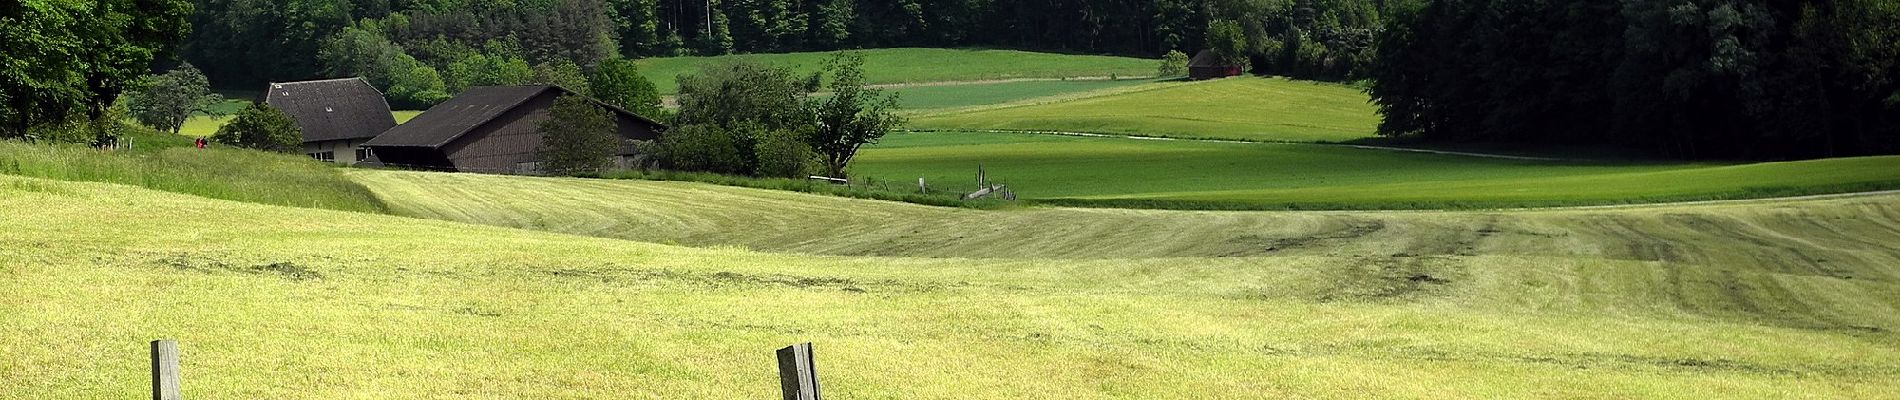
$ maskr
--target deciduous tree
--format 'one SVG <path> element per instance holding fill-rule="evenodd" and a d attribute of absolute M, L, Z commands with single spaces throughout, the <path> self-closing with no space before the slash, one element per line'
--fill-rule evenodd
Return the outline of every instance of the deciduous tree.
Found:
<path fill-rule="evenodd" d="M 259 101 L 252 104 L 241 111 L 229 122 L 219 128 L 211 138 L 212 141 L 230 146 L 282 153 L 296 153 L 302 149 L 302 138 L 301 131 L 290 117 L 279 110 Z"/>
<path fill-rule="evenodd" d="M 885 94 L 879 89 L 867 88 L 863 73 L 864 55 L 854 52 L 845 52 L 837 55 L 827 65 L 831 75 L 831 96 L 816 101 L 812 107 L 816 123 L 815 128 L 808 138 L 814 151 L 818 153 L 829 176 L 843 177 L 847 166 L 862 146 L 875 143 L 892 129 L 902 125 L 905 119 L 895 114 L 897 94 Z"/>
<path fill-rule="evenodd" d="M 547 117 L 536 129 L 542 137 L 542 143 L 539 149 L 540 167 L 542 172 L 554 175 L 578 175 L 599 173 L 611 166 L 613 156 L 620 146 L 620 140 L 615 131 L 614 120 L 608 111 L 581 96 L 564 95 L 556 100 Z"/>
<path fill-rule="evenodd" d="M 160 131 L 178 134 L 185 122 L 194 114 L 217 115 L 214 107 L 223 101 L 223 97 L 211 90 L 208 79 L 199 71 L 189 64 L 185 64 L 164 74 L 147 77 L 143 88 L 132 95 L 126 105 L 132 115 L 139 123 Z"/>

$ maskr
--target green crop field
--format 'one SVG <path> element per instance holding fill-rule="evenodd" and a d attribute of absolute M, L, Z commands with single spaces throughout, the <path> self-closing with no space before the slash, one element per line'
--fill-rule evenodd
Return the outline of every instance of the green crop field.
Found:
<path fill-rule="evenodd" d="M 1071 78 L 1078 77 L 1136 77 L 1154 75 L 1159 61 L 1138 58 L 1027 52 L 1023 51 L 921 48 L 863 49 L 866 59 L 865 70 L 867 80 L 873 84 L 890 84 L 1017 79 Z M 685 57 L 651 58 L 638 60 L 641 71 L 662 93 L 671 94 L 677 91 L 676 78 L 681 75 L 695 73 L 702 65 L 730 60 L 745 60 L 790 68 L 800 74 L 809 74 L 823 67 L 833 52 L 808 52 L 804 53 L 755 54 L 708 57 Z"/>
<path fill-rule="evenodd" d="M 1144 90 L 1051 103 L 964 110 L 914 117 L 910 127 L 932 129 L 961 129 L 1052 130 L 1172 137 L 1281 142 L 1342 142 L 1374 136 L 1379 118 L 1365 93 L 1358 89 L 1334 84 L 1252 77 L 1199 82 L 1163 84 Z"/>
<path fill-rule="evenodd" d="M 380 192 L 396 201 L 478 213 L 525 204 L 515 216 L 486 216 L 539 229 L 584 229 L 627 214 L 653 223 L 636 229 L 761 235 L 782 227 L 812 234 L 825 220 L 907 224 L 922 237 L 974 237 L 948 241 L 906 238 L 902 227 L 837 236 L 784 236 L 910 252 L 887 242 L 962 246 L 968 254 L 1010 253 L 1008 258 L 882 258 L 758 253 L 731 247 L 693 248 L 438 221 L 214 200 L 124 186 L 0 176 L 0 210 L 34 210 L 0 219 L 0 343 L 14 343 L 0 359 L 1 398 L 126 398 L 146 393 L 146 340 L 169 337 L 182 343 L 186 395 L 199 398 L 568 398 L 601 397 L 764 398 L 777 393 L 772 349 L 794 342 L 814 341 L 828 398 L 1512 398 L 1889 397 L 1900 382 L 1900 274 L 1891 244 L 1900 239 L 1900 196 L 1704 206 L 1565 211 L 1330 213 L 1081 210 L 969 211 L 690 184 L 361 171 L 370 181 L 456 180 L 454 188 L 500 192 L 518 186 L 503 208 L 463 195 L 401 200 L 408 192 Z M 1120 232 L 1162 238 L 1174 232 L 1127 225 L 1135 220 L 1193 228 L 1186 233 L 1264 252 L 1260 257 L 1212 257 L 1202 251 L 1110 252 L 1075 258 L 1085 248 L 1171 247 L 1187 241 L 1113 237 Z M 955 225 L 931 224 L 930 213 L 959 214 Z M 621 209 L 575 209 L 580 201 Z"/>
<path fill-rule="evenodd" d="M 1148 80 L 1044 80 L 992 83 L 914 86 L 884 89 L 899 96 L 899 107 L 906 110 L 923 111 L 954 108 L 986 106 L 1033 100 L 1074 96 L 1114 89 L 1125 89 L 1153 83 Z"/>
<path fill-rule="evenodd" d="M 992 180 L 1008 184 L 1023 198 L 1077 205 L 1177 208 L 1273 208 L 1340 209 L 1512 207 L 1607 204 L 1781 196 L 1900 188 L 1900 157 L 1843 158 L 1795 162 L 1744 164 L 1660 163 L 1516 160 L 1305 144 L 1233 143 L 970 132 L 912 132 L 887 135 L 880 144 L 865 149 L 853 164 L 854 175 L 913 184 L 920 177 L 942 190 L 974 191 L 976 167 L 982 165 Z"/>

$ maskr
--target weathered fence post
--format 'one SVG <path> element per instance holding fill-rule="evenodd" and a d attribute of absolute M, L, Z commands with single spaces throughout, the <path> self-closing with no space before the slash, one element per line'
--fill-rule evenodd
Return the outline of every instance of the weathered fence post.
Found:
<path fill-rule="evenodd" d="M 180 380 L 179 354 L 177 345 L 174 340 L 156 340 L 151 342 L 152 380 L 152 400 L 182 400 Z"/>
<path fill-rule="evenodd" d="M 820 400 L 820 394 L 812 351 L 811 342 L 789 346 L 776 351 L 784 400 Z"/>

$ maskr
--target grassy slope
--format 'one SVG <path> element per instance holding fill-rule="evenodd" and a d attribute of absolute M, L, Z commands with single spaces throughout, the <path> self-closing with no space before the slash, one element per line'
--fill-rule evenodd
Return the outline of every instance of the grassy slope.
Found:
<path fill-rule="evenodd" d="M 557 398 L 614 397 L 763 398 L 777 390 L 770 350 L 795 341 L 816 341 L 829 398 L 1072 398 L 1431 397 L 1522 398 L 1891 397 L 1900 376 L 1900 294 L 1891 244 L 1900 239 L 1900 198 L 1880 197 L 1753 206 L 1644 210 L 1550 225 L 1503 225 L 1466 255 L 1396 257 L 1345 248 L 1330 256 L 1108 260 L 1001 260 L 809 257 L 684 248 L 391 217 L 218 201 L 111 185 L 0 177 L 0 209 L 36 211 L 0 217 L 0 343 L 14 343 L 0 359 L 0 398 L 130 398 L 146 391 L 145 341 L 162 337 L 182 340 L 189 396 L 208 398 Z M 1657 235 L 1644 250 L 1664 260 L 1622 259 L 1588 250 L 1627 250 L 1565 227 Z M 1513 255 L 1496 248 L 1525 241 L 1554 243 L 1586 255 Z M 1722 253 L 1709 246 L 1737 241 L 1755 243 Z M 112 215 L 112 224 L 74 224 L 102 215 Z M 1786 264 L 1749 258 L 1826 259 Z M 1729 224 L 1734 230 L 1702 229 L 1702 223 Z"/>
<path fill-rule="evenodd" d="M 1138 58 L 1042 53 L 1007 50 L 983 50 L 920 48 L 862 49 L 867 56 L 865 68 L 870 84 L 885 84 L 1034 78 L 1105 77 L 1113 75 L 1128 77 L 1153 75 L 1158 61 Z M 684 57 L 639 59 L 642 74 L 655 83 L 662 93 L 670 94 L 677 91 L 676 79 L 679 75 L 695 73 L 702 64 L 741 59 L 792 68 L 802 76 L 818 70 L 832 56 L 831 52 L 810 52 L 806 53 L 754 54 L 711 57 Z"/>
<path fill-rule="evenodd" d="M 1880 220 L 1895 217 L 1875 214 L 1864 221 L 1833 220 L 1854 213 L 1851 209 L 1827 210 L 1820 201 L 1785 212 L 1781 204 L 1714 207 L 1652 206 L 1627 209 L 1460 212 L 1230 212 L 1038 208 L 1001 211 L 978 211 L 688 183 L 538 178 L 355 170 L 352 175 L 388 202 L 394 214 L 654 242 L 704 246 L 736 245 L 758 250 L 844 255 L 1004 258 L 1120 258 L 1362 254 L 1371 255 L 1459 256 L 1464 255 L 1549 256 L 1770 266 L 1794 271 L 1811 261 L 1788 250 L 1813 243 L 1762 245 L 1793 237 L 1818 239 L 1843 233 L 1804 232 L 1838 224 L 1871 224 L 1841 231 L 1880 232 Z M 1700 237 L 1704 231 L 1725 233 L 1715 237 Z M 1804 218 L 1820 219 L 1818 227 Z M 1867 235 L 1868 241 L 1888 234 Z"/>
<path fill-rule="evenodd" d="M 1153 83 L 1147 80 L 1067 80 L 1063 81 L 1028 81 L 993 83 L 920 86 L 887 88 L 883 90 L 899 94 L 899 107 L 906 110 L 921 111 L 1003 104 L 1059 96 L 1071 96 L 1104 90 L 1124 88 Z"/>
<path fill-rule="evenodd" d="M 1061 201 L 1066 204 L 1178 208 L 1411 208 L 1543 206 L 1739 198 L 1900 188 L 1900 157 L 1872 157 L 1739 165 L 1672 163 L 1568 162 L 1510 160 L 1300 144 L 1217 143 L 972 132 L 917 132 L 888 135 L 881 144 L 866 148 L 853 164 L 853 174 L 909 183 L 920 177 L 945 190 L 973 190 L 975 166 L 982 164 L 992 179 L 1008 183 L 1024 198 Z"/>
<path fill-rule="evenodd" d="M 381 212 L 384 206 L 366 188 L 344 177 L 339 169 L 296 155 L 272 154 L 247 150 L 219 148 L 191 149 L 189 139 L 165 134 L 147 133 L 134 136 L 135 151 L 100 152 L 85 146 L 71 145 L 33 145 L 0 140 L 0 174 L 20 175 L 65 180 L 119 183 L 213 198 L 272 204 L 354 211 Z"/>
<path fill-rule="evenodd" d="M 977 129 L 1054 130 L 1174 137 L 1207 138 L 1259 141 L 1340 142 L 1372 136 L 1380 119 L 1362 91 L 1338 85 L 1271 78 L 1229 78 L 1215 81 L 1156 85 L 1154 90 L 1138 91 L 1052 103 L 951 112 L 914 118 L 910 123 L 913 128 L 940 129 L 972 128 Z"/>

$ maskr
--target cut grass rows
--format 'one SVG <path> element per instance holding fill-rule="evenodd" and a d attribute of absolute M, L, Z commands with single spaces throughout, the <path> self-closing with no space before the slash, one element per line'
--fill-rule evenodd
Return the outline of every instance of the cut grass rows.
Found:
<path fill-rule="evenodd" d="M 1597 236 L 1565 235 L 1562 224 L 1501 223 L 1495 231 L 1513 238 L 1479 244 L 1470 255 L 1399 257 L 1342 247 L 1333 255 L 1236 258 L 1163 258 L 1126 260 L 847 258 L 762 254 L 733 249 L 694 249 L 406 218 L 217 201 L 114 185 L 0 177 L 0 210 L 37 210 L 0 219 L 0 343 L 14 343 L 0 359 L 0 398 L 125 398 L 146 392 L 145 341 L 161 337 L 181 340 L 190 396 L 208 398 L 416 398 L 771 397 L 778 388 L 770 351 L 791 342 L 817 342 L 828 398 L 1421 398 L 1889 397 L 1900 370 L 1895 256 L 1885 246 L 1900 237 L 1900 199 L 1883 197 L 1744 207 L 1702 217 L 1735 231 L 1669 225 L 1675 214 L 1703 215 L 1704 208 L 1653 211 L 1574 222 L 1626 225 L 1690 252 L 1653 261 L 1587 255 Z M 1693 252 L 1728 235 L 1799 237 L 1752 254 L 1827 258 L 1827 263 L 1738 262 Z M 1498 247 L 1534 240 L 1568 243 L 1587 256 L 1512 255 Z M 102 215 L 114 216 L 112 224 L 73 224 Z M 808 195 L 776 203 L 825 203 Z"/>
<path fill-rule="evenodd" d="M 1796 203 L 1769 201 L 1722 206 L 1656 206 L 1609 210 L 1353 212 L 1225 212 L 1040 208 L 993 211 L 943 208 L 691 183 L 541 178 L 357 170 L 351 176 L 388 201 L 393 214 L 604 237 L 709 247 L 736 246 L 766 251 L 862 256 L 1010 258 L 1130 258 L 1364 254 L 1380 256 L 1555 256 L 1660 262 L 1693 261 L 1698 263 L 1795 270 L 1813 268 L 1814 259 L 1879 264 L 1866 253 L 1819 257 L 1785 246 L 1762 246 L 1798 236 L 1809 246 L 1826 240 L 1828 248 L 1877 250 L 1885 245 L 1856 239 L 1854 234 L 1809 232 L 1803 220 L 1821 220 L 1826 226 L 1857 225 L 1851 231 L 1868 233 L 1868 239 L 1886 236 L 1880 221 L 1886 199 Z M 1702 237 L 1704 231 L 1731 232 L 1733 236 Z M 1788 204 L 1804 204 L 1794 212 Z"/>

